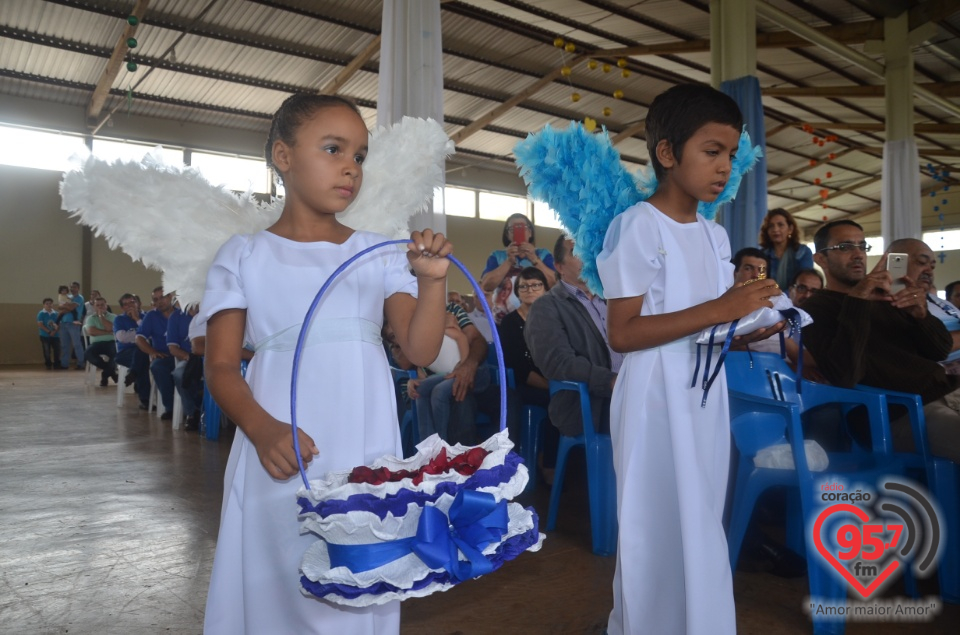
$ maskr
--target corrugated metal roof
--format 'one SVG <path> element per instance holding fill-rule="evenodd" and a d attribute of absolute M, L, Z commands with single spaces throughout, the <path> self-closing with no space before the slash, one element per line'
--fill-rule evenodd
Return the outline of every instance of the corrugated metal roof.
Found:
<path fill-rule="evenodd" d="M 711 53 L 704 51 L 629 57 L 627 79 L 615 65 L 608 74 L 572 60 L 587 47 L 610 49 L 635 44 L 649 46 L 707 40 L 711 34 L 708 0 L 663 0 L 638 3 L 633 0 L 458 0 L 442 4 L 446 128 L 452 134 L 564 64 L 572 65 L 572 75 L 554 81 L 462 142 L 462 161 L 509 166 L 511 152 L 518 138 L 547 124 L 563 126 L 572 118 L 595 117 L 614 133 L 642 120 L 653 97 L 678 81 L 710 82 Z M 104 110 L 120 107 L 120 112 L 244 130 L 261 130 L 282 99 L 293 90 L 319 90 L 334 78 L 380 33 L 380 0 L 153 0 L 136 35 L 139 44 L 129 55 L 141 65 L 134 73 L 121 67 Z M 881 173 L 884 131 L 854 129 L 885 121 L 883 94 L 864 96 L 851 93 L 858 86 L 883 85 L 882 79 L 829 51 L 805 44 L 787 48 L 762 48 L 758 53 L 758 76 L 762 89 L 852 87 L 850 96 L 767 95 L 762 99 L 766 110 L 769 205 L 802 209 L 799 216 L 812 226 L 827 217 L 873 209 L 880 198 L 880 180 L 831 198 L 823 209 L 819 191 L 837 192 Z M 4 0 L 0 7 L 0 93 L 85 107 L 125 26 L 129 0 Z M 933 38 L 915 47 L 915 81 L 942 87 L 960 81 L 960 14 L 942 16 Z M 884 17 L 853 0 L 821 0 L 816 3 L 768 0 L 772 5 L 814 27 L 874 22 Z M 960 128 L 917 135 L 922 165 L 949 166 L 958 162 Z M 376 104 L 378 54 L 374 54 L 339 90 L 364 104 Z M 915 122 L 960 124 L 960 117 L 915 99 Z M 621 142 L 617 149 L 631 161 L 646 161 L 646 145 L 641 134 Z M 837 141 L 815 146 L 803 123 L 827 126 L 815 134 L 837 134 Z M 771 33 L 784 30 L 774 22 L 758 16 L 758 31 Z M 578 45 L 573 54 L 552 45 L 558 35 Z M 364 106 L 366 123 L 374 125 L 375 111 Z M 601 65 L 617 59 L 597 52 Z M 863 53 L 865 43 L 856 40 L 850 47 Z M 614 99 L 615 90 L 623 90 L 623 100 Z M 926 173 L 922 188 L 934 182 Z M 925 208 L 925 223 L 931 222 L 931 212 Z M 811 168 L 810 159 L 826 162 Z"/>

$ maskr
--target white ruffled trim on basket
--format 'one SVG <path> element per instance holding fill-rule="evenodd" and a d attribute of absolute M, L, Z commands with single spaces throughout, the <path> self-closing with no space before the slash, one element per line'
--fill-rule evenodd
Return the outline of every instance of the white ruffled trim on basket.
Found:
<path fill-rule="evenodd" d="M 323 478 L 310 481 L 310 489 L 300 488 L 296 496 L 305 498 L 315 505 L 321 502 L 335 499 L 344 500 L 355 494 L 371 494 L 381 498 L 394 495 L 402 489 L 414 490 L 433 494 L 438 484 L 450 482 L 461 484 L 467 481 L 472 475 L 464 475 L 454 471 L 433 475 L 425 475 L 420 485 L 414 486 L 411 478 L 375 485 L 367 483 L 348 483 L 351 470 L 327 473 Z M 508 432 L 504 430 L 490 437 L 478 446 L 449 445 L 435 433 L 417 445 L 418 453 L 406 460 L 391 456 L 380 457 L 369 466 L 374 469 L 384 467 L 393 472 L 401 470 L 416 470 L 426 465 L 444 448 L 449 459 L 477 447 L 489 451 L 478 470 L 490 469 L 502 465 L 514 445 L 509 439 Z M 520 465 L 515 475 L 508 482 L 497 487 L 481 488 L 477 491 L 492 493 L 498 500 L 505 499 L 510 500 L 522 492 L 529 478 L 526 466 Z M 311 512 L 304 516 L 316 516 Z"/>
<path fill-rule="evenodd" d="M 412 504 L 403 519 L 389 515 L 382 520 L 371 512 L 355 512 L 333 516 L 323 521 L 307 520 L 304 527 L 324 537 L 308 548 L 302 559 L 301 571 L 308 579 L 323 584 L 337 584 L 363 588 L 382 582 L 392 585 L 401 590 L 377 595 L 366 594 L 356 598 L 346 598 L 335 593 L 329 594 L 323 598 L 338 604 L 357 607 L 382 604 L 393 600 L 424 596 L 451 588 L 454 584 L 434 583 L 418 590 L 409 590 L 416 582 L 426 577 L 430 571 L 442 571 L 442 569 L 431 569 L 413 553 L 375 569 L 354 573 L 344 566 L 331 568 L 326 541 L 336 544 L 367 544 L 415 536 L 422 508 Z M 503 541 L 530 531 L 534 526 L 531 512 L 517 503 L 509 503 L 508 508 L 509 523 L 507 532 L 500 541 L 489 545 L 482 551 L 486 555 L 493 554 Z M 455 497 L 443 494 L 435 505 L 446 514 Z M 545 535 L 539 532 L 537 542 L 526 550 L 534 552 L 541 548 Z"/>

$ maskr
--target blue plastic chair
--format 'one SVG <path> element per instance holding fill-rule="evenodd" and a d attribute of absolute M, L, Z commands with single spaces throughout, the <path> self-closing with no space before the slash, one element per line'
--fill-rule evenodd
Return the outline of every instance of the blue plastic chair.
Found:
<path fill-rule="evenodd" d="M 220 431 L 222 418 L 222 411 L 209 392 L 207 388 L 206 382 L 204 382 L 204 388 L 202 404 L 203 410 L 203 426 L 205 429 L 205 437 L 209 440 L 218 440 Z M 245 377 L 249 363 L 248 360 L 241 360 L 241 376 Z"/>
<path fill-rule="evenodd" d="M 609 434 L 599 434 L 594 428 L 589 391 L 585 383 L 551 380 L 549 386 L 551 396 L 560 391 L 567 390 L 579 393 L 584 433 L 575 437 L 561 436 L 548 514 L 547 531 L 555 530 L 558 510 L 567 460 L 570 450 L 580 445 L 585 448 L 588 477 L 588 489 L 593 553 L 603 556 L 613 555 L 616 551 L 618 527 L 616 512 L 616 482 L 613 465 L 611 438 Z"/>
<path fill-rule="evenodd" d="M 761 494 L 774 487 L 788 487 L 797 491 L 788 507 L 788 545 L 802 545 L 798 539 L 823 507 L 816 499 L 815 481 L 828 480 L 836 476 L 850 482 L 876 483 L 883 475 L 902 473 L 904 464 L 892 455 L 886 402 L 883 396 L 803 382 L 799 393 L 792 371 L 778 355 L 767 353 L 730 353 L 726 361 L 730 405 L 731 431 L 740 454 L 728 530 L 728 543 L 731 565 L 735 569 L 746 530 L 756 503 Z M 813 474 L 808 467 L 800 415 L 805 411 L 828 403 L 839 403 L 843 409 L 866 406 L 870 420 L 873 453 L 831 453 L 828 470 Z M 847 584 L 832 571 L 816 550 L 805 549 L 811 596 L 843 605 L 847 596 Z M 754 458 L 760 450 L 775 443 L 790 443 L 795 466 L 793 470 L 754 467 Z M 845 624 L 813 615 L 814 634 L 839 634 L 844 632 Z"/>
<path fill-rule="evenodd" d="M 895 453 L 903 461 L 909 476 L 918 476 L 926 481 L 927 488 L 939 503 L 942 523 L 946 526 L 946 543 L 938 565 L 938 575 L 942 600 L 955 604 L 960 603 L 960 470 L 956 464 L 946 459 L 932 456 L 929 448 L 923 404 L 919 395 L 879 389 L 858 384 L 857 390 L 884 396 L 889 404 L 904 406 L 910 419 L 915 453 Z"/>
<path fill-rule="evenodd" d="M 419 428 L 417 416 L 417 406 L 415 400 L 411 400 L 409 408 L 405 411 L 400 423 L 400 431 L 403 453 L 406 458 L 414 455 L 416 451 L 416 447 L 420 442 Z M 417 370 L 409 370 L 407 371 L 396 371 L 405 374 L 411 379 L 417 379 Z M 402 398 L 398 393 L 397 398 L 402 402 Z"/>
<path fill-rule="evenodd" d="M 523 403 L 521 415 L 521 456 L 529 471 L 529 479 L 524 491 L 529 492 L 535 488 L 538 476 L 537 463 L 537 458 L 542 446 L 542 426 L 547 417 L 547 411 L 539 406 Z"/>

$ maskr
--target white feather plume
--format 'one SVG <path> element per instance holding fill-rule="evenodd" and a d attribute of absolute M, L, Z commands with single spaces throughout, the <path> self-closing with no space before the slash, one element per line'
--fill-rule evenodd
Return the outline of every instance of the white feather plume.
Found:
<path fill-rule="evenodd" d="M 83 160 L 79 168 L 65 173 L 60 189 L 63 209 L 106 238 L 111 248 L 119 247 L 132 258 L 163 272 L 163 288 L 176 292 L 183 305 L 196 304 L 202 299 L 207 271 L 220 246 L 233 235 L 256 233 L 275 223 L 283 208 L 282 198 L 261 204 L 250 192 L 240 195 L 208 182 L 195 168 L 164 165 L 158 152 L 151 152 L 141 161 L 107 161 L 91 156 Z M 409 218 L 432 200 L 434 189 L 442 185 L 445 158 L 454 152 L 454 145 L 436 121 L 404 117 L 398 124 L 372 132 L 364 168 L 364 182 L 356 199 L 339 217 L 344 224 L 356 230 L 372 231 L 400 238 L 408 233 Z"/>

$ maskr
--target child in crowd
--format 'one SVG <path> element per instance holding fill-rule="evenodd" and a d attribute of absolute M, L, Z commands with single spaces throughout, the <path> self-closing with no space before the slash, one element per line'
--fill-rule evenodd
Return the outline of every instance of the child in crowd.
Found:
<path fill-rule="evenodd" d="M 359 609 L 344 608 L 302 595 L 299 586 L 301 555 L 317 538 L 301 534 L 294 498 L 300 483 L 290 421 L 290 385 L 294 349 L 304 316 L 322 282 L 349 257 L 386 239 L 381 235 L 349 229 L 335 217 L 347 208 L 360 189 L 369 134 L 356 106 L 340 97 L 301 93 L 288 98 L 275 114 L 266 146 L 266 160 L 282 179 L 286 191 L 283 213 L 273 226 L 256 234 L 235 236 L 222 246 L 209 272 L 199 319 L 208 319 L 205 367 L 209 390 L 238 428 L 227 465 L 221 523 L 205 617 L 205 633 L 315 633 L 386 634 L 399 632 L 399 602 Z M 300 370 L 298 397 L 299 446 L 310 478 L 368 463 L 382 455 L 401 453 L 394 388 L 380 334 L 385 316 L 403 353 L 415 364 L 425 366 L 437 358 L 444 329 L 445 283 L 451 245 L 441 233 L 413 232 L 406 257 L 396 248 L 375 251 L 362 257 L 330 287 L 309 330 Z M 241 349 L 245 340 L 257 350 L 243 380 L 240 373 Z"/>
<path fill-rule="evenodd" d="M 60 368 L 60 344 L 57 332 L 58 314 L 53 308 L 53 298 L 44 298 L 42 302 L 43 307 L 38 314 L 37 319 L 45 366 L 48 370 Z"/>
<path fill-rule="evenodd" d="M 69 287 L 65 285 L 58 286 L 57 307 L 60 308 L 67 304 L 73 299 L 69 292 Z M 55 321 L 58 325 L 63 318 L 63 314 L 58 314 Z"/>
<path fill-rule="evenodd" d="M 656 192 L 647 200 L 617 215 L 608 229 L 597 264 L 608 302 L 608 331 L 611 348 L 627 354 L 617 379 L 611 405 L 611 432 L 616 473 L 620 535 L 614 586 L 614 607 L 607 627 L 610 635 L 647 633 L 730 634 L 736 630 L 731 571 L 722 519 L 728 473 L 730 440 L 728 407 L 724 374 L 720 373 L 704 407 L 701 385 L 690 387 L 695 364 L 697 334 L 705 327 L 738 319 L 759 308 L 772 306 L 769 298 L 781 293 L 772 278 L 734 287 L 729 241 L 723 228 L 697 214 L 697 203 L 714 201 L 724 189 L 739 142 L 742 116 L 734 100 L 709 87 L 679 84 L 655 98 L 645 123 L 648 151 L 659 182 Z"/>

